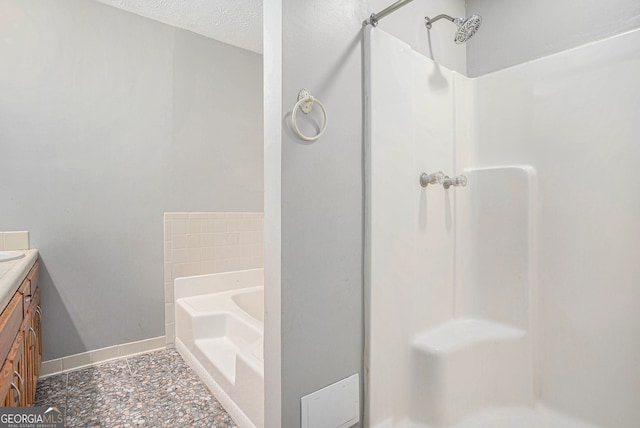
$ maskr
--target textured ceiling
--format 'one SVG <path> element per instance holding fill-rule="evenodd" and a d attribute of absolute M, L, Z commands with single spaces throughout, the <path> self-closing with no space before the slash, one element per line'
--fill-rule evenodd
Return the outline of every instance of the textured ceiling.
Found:
<path fill-rule="evenodd" d="M 103 3 L 149 18 L 177 27 L 189 30 L 194 32 L 229 44 L 260 53 L 262 52 L 262 0 L 96 0 Z"/>

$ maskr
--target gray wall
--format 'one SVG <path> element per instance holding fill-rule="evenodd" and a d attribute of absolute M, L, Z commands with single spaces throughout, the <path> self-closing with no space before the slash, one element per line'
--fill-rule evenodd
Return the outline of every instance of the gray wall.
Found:
<path fill-rule="evenodd" d="M 282 343 L 282 427 L 300 426 L 300 397 L 356 373 L 362 374 L 363 320 L 363 303 L 362 250 L 363 242 L 362 131 L 363 121 L 361 53 L 361 22 L 366 13 L 360 2 L 282 0 L 282 201 L 281 339 Z M 323 102 L 328 109 L 329 125 L 323 137 L 311 145 L 291 135 L 289 117 L 298 92 L 302 87 L 306 87 Z M 304 132 L 310 134 L 315 131 L 303 117 L 300 122 Z"/>
<path fill-rule="evenodd" d="M 163 257 L 163 211 L 262 211 L 262 68 L 260 55 L 229 46 L 91 1 L 61 0 L 54 2 L 1 0 L 0 13 L 0 173 L 0 230 L 30 230 L 32 247 L 40 248 L 43 265 L 42 294 L 44 314 L 44 360 L 164 334 Z"/>
<path fill-rule="evenodd" d="M 268 245 L 265 268 L 267 309 L 265 341 L 267 367 L 281 369 L 280 384 L 267 370 L 266 379 L 268 392 L 281 387 L 281 401 L 266 395 L 267 427 L 295 427 L 300 425 L 300 397 L 356 373 L 363 379 L 363 117 L 362 22 L 371 12 L 380 10 L 390 3 L 380 0 L 359 2 L 300 0 L 266 0 L 265 5 L 265 41 L 273 45 L 264 49 L 267 67 L 266 86 L 282 84 L 281 97 L 267 91 L 265 120 L 273 120 L 271 109 L 280 107 L 281 130 L 266 128 L 265 144 L 268 157 L 281 150 L 281 178 L 268 173 L 264 187 L 280 186 L 281 194 L 274 192 L 265 203 L 265 241 Z M 447 33 L 449 42 L 446 46 L 435 39 L 430 50 L 427 32 L 422 22 L 423 16 L 433 12 L 461 13 L 464 8 L 463 0 L 451 2 L 438 1 L 429 8 L 416 2 L 380 23 L 380 27 L 442 61 L 452 69 L 466 70 L 465 51 L 451 42 L 453 30 L 444 26 L 435 30 L 433 35 Z M 323 137 L 314 143 L 304 143 L 291 132 L 290 116 L 298 91 L 305 86 L 324 103 L 328 110 L 329 124 Z M 274 320 L 271 325 L 280 327 L 281 338 L 271 336 L 269 306 L 275 307 L 281 303 L 281 319 Z M 316 128 L 303 116 L 298 122 L 305 133 L 312 134 Z M 281 224 L 270 213 L 272 203 L 282 209 Z M 281 364 L 271 361 L 275 346 L 280 346 Z M 281 227 L 281 243 L 268 230 Z M 281 260 L 268 254 L 281 244 Z M 415 23 L 417 31 L 407 30 L 407 19 Z M 282 56 L 280 69 L 276 63 L 280 49 Z"/>
<path fill-rule="evenodd" d="M 467 43 L 467 68 L 469 76 L 476 76 L 531 60 L 640 27 L 640 3 L 636 0 L 586 1 L 578 0 L 466 0 L 467 13 L 480 13 L 483 18 L 483 26 L 476 36 Z"/>

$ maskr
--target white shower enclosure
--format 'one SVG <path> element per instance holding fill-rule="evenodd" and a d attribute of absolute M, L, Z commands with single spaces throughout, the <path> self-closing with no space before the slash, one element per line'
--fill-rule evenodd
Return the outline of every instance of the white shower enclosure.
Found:
<path fill-rule="evenodd" d="M 382 30 L 369 26 L 365 27 L 366 161 L 366 393 L 365 425 L 374 428 L 410 427 L 563 428 L 630 428 L 640 426 L 640 262 L 640 175 L 637 171 L 640 147 L 634 128 L 640 117 L 640 32 L 633 32 L 473 79 L 448 70 Z M 441 171 L 450 176 L 463 174 L 469 179 L 467 187 L 420 186 L 420 174 Z"/>

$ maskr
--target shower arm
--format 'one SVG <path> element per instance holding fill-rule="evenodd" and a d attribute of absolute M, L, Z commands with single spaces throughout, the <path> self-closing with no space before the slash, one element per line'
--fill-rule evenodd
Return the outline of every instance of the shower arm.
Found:
<path fill-rule="evenodd" d="M 378 21 L 383 18 L 409 3 L 414 0 L 399 0 L 381 11 L 377 13 L 372 13 L 369 18 L 363 21 L 363 26 L 370 25 L 374 27 L 378 26 Z"/>
<path fill-rule="evenodd" d="M 448 15 L 444 14 L 440 14 L 433 18 L 431 18 L 425 17 L 425 24 L 427 28 L 427 29 L 431 29 L 432 24 L 437 21 L 441 19 L 446 19 L 454 23 L 455 23 L 456 19 Z"/>

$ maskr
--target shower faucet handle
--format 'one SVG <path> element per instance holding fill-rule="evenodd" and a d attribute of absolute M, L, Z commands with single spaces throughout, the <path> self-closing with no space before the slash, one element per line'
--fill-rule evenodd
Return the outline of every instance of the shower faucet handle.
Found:
<path fill-rule="evenodd" d="M 457 187 L 465 187 L 467 184 L 467 179 L 465 175 L 457 175 L 459 176 L 452 177 L 452 178 L 448 176 L 444 177 L 443 184 L 443 188 L 447 189 L 452 186 Z"/>
<path fill-rule="evenodd" d="M 420 183 L 422 187 L 426 187 L 430 184 L 441 184 L 444 182 L 445 176 L 443 172 L 439 171 L 431 174 L 423 173 L 422 173 L 420 177 Z"/>

